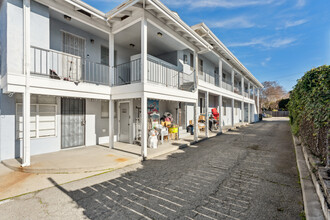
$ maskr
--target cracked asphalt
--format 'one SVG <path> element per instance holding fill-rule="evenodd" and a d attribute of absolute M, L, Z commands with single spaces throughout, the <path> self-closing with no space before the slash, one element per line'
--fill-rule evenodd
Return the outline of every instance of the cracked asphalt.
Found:
<path fill-rule="evenodd" d="M 32 193 L 1 202 L 0 207 L 0 219 L 167 219 L 301 219 L 303 205 L 300 185 L 296 165 L 294 149 L 287 119 L 279 118 L 265 121 L 232 131 L 189 147 L 164 156 L 122 169 L 59 186 L 51 179 L 55 187 Z"/>

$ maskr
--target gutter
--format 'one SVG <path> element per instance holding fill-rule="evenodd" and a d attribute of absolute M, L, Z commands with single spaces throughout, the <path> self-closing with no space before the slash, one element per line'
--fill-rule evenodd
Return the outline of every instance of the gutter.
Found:
<path fill-rule="evenodd" d="M 184 22 L 179 18 L 173 14 L 173 12 L 169 9 L 162 3 L 158 0 L 149 0 L 150 5 L 151 4 L 159 10 L 160 10 L 164 11 L 169 18 L 180 26 L 181 26 L 182 29 L 186 31 L 194 37 L 194 39 L 198 41 L 201 45 L 209 50 L 213 49 L 213 47 L 206 41 L 200 36 L 190 27 Z"/>
<path fill-rule="evenodd" d="M 66 0 L 64 1 L 76 7 L 86 11 L 92 15 L 102 20 L 106 20 L 106 16 L 105 13 L 102 12 L 80 0 Z"/>
<path fill-rule="evenodd" d="M 107 17 L 107 20 L 111 20 L 111 18 L 112 18 L 119 14 L 123 11 L 128 10 L 126 9 L 134 5 L 140 1 L 141 0 L 127 0 L 126 2 L 118 6 L 114 9 L 113 9 L 104 15 Z"/>
<path fill-rule="evenodd" d="M 254 81 L 262 88 L 263 88 L 263 86 L 250 72 L 233 54 L 231 52 L 214 34 L 204 23 L 203 23 L 192 26 L 192 27 L 196 27 L 196 29 L 198 28 L 202 28 L 205 33 L 214 41 L 231 57 L 236 64 L 242 68 L 243 68 L 244 72 L 246 72 L 249 76 Z"/>

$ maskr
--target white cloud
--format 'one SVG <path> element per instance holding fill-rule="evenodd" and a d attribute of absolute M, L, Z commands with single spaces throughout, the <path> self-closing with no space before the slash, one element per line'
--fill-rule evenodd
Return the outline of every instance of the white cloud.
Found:
<path fill-rule="evenodd" d="M 214 22 L 210 23 L 210 25 L 208 26 L 215 28 L 250 28 L 255 26 L 256 25 L 252 22 L 248 20 L 248 18 L 241 16 L 239 17 L 237 17 L 224 20 Z"/>
<path fill-rule="evenodd" d="M 297 26 L 301 25 L 309 21 L 306 19 L 299 19 L 301 20 L 291 21 L 286 21 L 284 26 L 285 28 Z"/>
<path fill-rule="evenodd" d="M 262 66 L 266 66 L 267 64 L 271 59 L 271 57 L 268 57 L 262 62 L 261 63 Z"/>
<path fill-rule="evenodd" d="M 306 2 L 306 0 L 297 0 L 296 7 L 301 8 L 305 6 Z"/>
<path fill-rule="evenodd" d="M 191 8 L 219 7 L 226 8 L 234 8 L 251 6 L 266 5 L 274 3 L 277 5 L 278 1 L 272 0 L 248 0 L 250 1 L 244 0 L 165 0 L 164 3 L 167 4 L 177 6 L 188 6 Z"/>
<path fill-rule="evenodd" d="M 261 46 L 265 48 L 277 48 L 286 46 L 291 44 L 295 42 L 297 40 L 294 38 L 286 38 L 272 39 L 268 40 L 267 38 L 258 38 L 254 39 L 250 40 L 252 41 L 245 42 L 241 42 L 229 43 L 228 46 L 231 47 L 238 47 L 257 46 Z"/>

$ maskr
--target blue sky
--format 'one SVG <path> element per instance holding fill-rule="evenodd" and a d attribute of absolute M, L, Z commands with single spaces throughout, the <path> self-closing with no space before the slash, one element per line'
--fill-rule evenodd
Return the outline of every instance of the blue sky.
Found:
<path fill-rule="evenodd" d="M 207 24 L 218 37 L 249 70 L 260 82 L 267 81 L 276 81 L 280 84 L 288 91 L 296 84 L 296 80 L 300 78 L 305 72 L 314 67 L 326 64 L 330 65 L 330 0 L 162 0 L 162 2 L 172 10 L 178 12 L 180 16 L 188 25 L 192 25 L 203 22 Z M 117 0 L 84 0 L 86 2 L 102 11 L 107 12 L 124 1 Z"/>

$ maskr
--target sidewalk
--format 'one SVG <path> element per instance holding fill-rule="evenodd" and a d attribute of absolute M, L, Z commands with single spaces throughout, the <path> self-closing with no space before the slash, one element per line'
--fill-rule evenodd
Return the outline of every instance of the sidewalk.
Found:
<path fill-rule="evenodd" d="M 97 146 L 78 148 L 40 155 L 31 156 L 31 166 L 22 168 L 19 160 L 14 159 L 3 161 L 0 165 L 0 201 L 12 197 L 54 186 L 49 182 L 48 178 L 52 178 L 59 184 L 70 182 L 122 168 L 135 164 L 140 164 L 142 160 L 140 146 L 121 143 L 117 142 L 114 149 L 109 149 L 108 146 Z M 180 140 L 167 142 L 155 149 L 148 148 L 148 155 L 147 159 L 151 159 L 159 156 L 173 152 L 181 148 L 190 146 L 194 143 L 193 134 Z M 210 132 L 210 138 L 219 134 L 216 132 Z M 206 140 L 205 136 L 201 135 L 199 141 Z M 224 134 L 230 128 L 223 129 Z"/>

